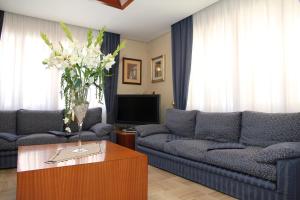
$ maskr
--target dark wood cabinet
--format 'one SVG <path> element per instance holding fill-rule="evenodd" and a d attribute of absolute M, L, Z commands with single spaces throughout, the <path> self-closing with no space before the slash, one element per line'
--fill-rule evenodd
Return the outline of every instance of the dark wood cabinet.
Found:
<path fill-rule="evenodd" d="M 118 144 L 131 149 L 134 150 L 135 150 L 135 133 L 127 132 L 121 130 L 117 130 L 116 132 L 117 144 Z"/>

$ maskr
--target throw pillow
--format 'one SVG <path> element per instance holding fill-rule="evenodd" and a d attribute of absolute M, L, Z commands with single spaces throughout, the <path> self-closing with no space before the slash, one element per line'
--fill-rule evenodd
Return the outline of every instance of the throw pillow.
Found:
<path fill-rule="evenodd" d="M 280 143 L 269 146 L 263 149 L 257 153 L 255 158 L 254 158 L 257 162 L 271 164 L 276 164 L 277 159 L 278 160 L 281 160 L 295 158 L 300 157 L 300 142 L 282 142 L 284 143 Z"/>
<path fill-rule="evenodd" d="M 195 124 L 197 111 L 187 111 L 175 109 L 168 109 L 166 112 L 166 126 L 173 134 L 186 137 L 194 137 L 195 133 Z"/>
<path fill-rule="evenodd" d="M 168 134 L 169 132 L 169 131 L 164 125 L 158 124 L 150 124 L 146 125 L 140 125 L 135 127 L 136 130 L 139 136 L 144 137 L 155 134 Z"/>
<path fill-rule="evenodd" d="M 198 112 L 196 119 L 196 125 L 195 136 L 197 139 L 210 140 L 220 142 L 236 142 L 236 144 L 239 140 L 240 135 L 241 113 L 239 112 L 213 113 L 215 112 Z"/>
<path fill-rule="evenodd" d="M 266 147 L 277 143 L 288 142 L 300 142 L 300 113 L 269 113 L 255 112 L 245 111 L 242 115 L 242 123 L 240 143 L 242 143 L 251 146 L 257 146 Z"/>
<path fill-rule="evenodd" d="M 90 131 L 94 132 L 98 137 L 101 137 L 110 133 L 114 130 L 113 129 L 112 125 L 108 124 L 100 123 L 98 123 L 94 125 L 90 128 Z"/>

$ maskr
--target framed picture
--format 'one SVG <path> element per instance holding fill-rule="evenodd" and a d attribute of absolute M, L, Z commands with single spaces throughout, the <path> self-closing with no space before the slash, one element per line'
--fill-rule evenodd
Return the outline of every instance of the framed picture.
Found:
<path fill-rule="evenodd" d="M 125 84 L 132 84 L 141 85 L 142 81 L 142 60 L 135 59 L 129 58 L 125 58 L 124 56 L 123 61 L 123 66 L 122 83 Z"/>
<path fill-rule="evenodd" d="M 153 58 L 152 57 L 151 70 L 152 83 L 164 81 L 165 77 L 165 57 L 166 56 L 163 55 Z"/>

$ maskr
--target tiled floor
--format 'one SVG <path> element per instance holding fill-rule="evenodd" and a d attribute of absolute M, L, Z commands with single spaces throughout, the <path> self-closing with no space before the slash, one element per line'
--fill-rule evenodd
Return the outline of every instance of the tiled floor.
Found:
<path fill-rule="evenodd" d="M 12 200 L 16 198 L 16 169 L 12 169 L 8 170 L 0 170 L 0 200 Z"/>
<path fill-rule="evenodd" d="M 198 184 L 192 182 L 174 175 L 150 166 L 149 167 L 149 200 L 232 200 L 233 198 Z M 9 170 L 0 170 L 0 200 L 11 200 L 15 199 L 16 187 L 16 169 L 11 169 Z"/>

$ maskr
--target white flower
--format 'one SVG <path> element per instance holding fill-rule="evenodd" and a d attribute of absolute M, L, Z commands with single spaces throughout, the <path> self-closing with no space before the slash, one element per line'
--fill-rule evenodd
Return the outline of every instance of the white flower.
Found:
<path fill-rule="evenodd" d="M 88 82 L 91 84 L 94 83 L 94 77 L 90 77 Z"/>
<path fill-rule="evenodd" d="M 71 77 L 77 76 L 76 75 L 76 74 L 74 70 L 73 69 L 70 73 Z"/>
<path fill-rule="evenodd" d="M 105 67 L 107 71 L 112 67 L 113 64 L 114 66 L 115 62 L 116 61 L 110 61 L 112 62 L 108 62 Z"/>
<path fill-rule="evenodd" d="M 66 117 L 62 120 L 64 120 L 64 124 L 67 124 L 69 121 L 70 120 Z"/>
<path fill-rule="evenodd" d="M 89 53 L 87 47 L 83 47 L 85 48 L 82 48 L 81 52 L 81 56 L 84 57 L 86 57 L 88 54 Z"/>
<path fill-rule="evenodd" d="M 65 130 L 66 132 L 71 133 L 71 129 L 68 127 L 66 127 Z"/>
<path fill-rule="evenodd" d="M 105 66 L 106 70 L 109 70 L 112 66 L 113 64 L 114 66 L 115 62 L 113 55 L 112 57 L 112 54 L 109 54 L 105 56 L 104 55 L 103 60 L 106 64 Z"/>
<path fill-rule="evenodd" d="M 80 64 L 81 60 L 81 58 L 76 54 L 72 54 L 71 56 L 70 54 L 69 60 L 71 65 L 73 65 Z"/>
<path fill-rule="evenodd" d="M 69 68 L 73 66 L 67 61 L 63 61 L 61 64 L 62 68 Z"/>

